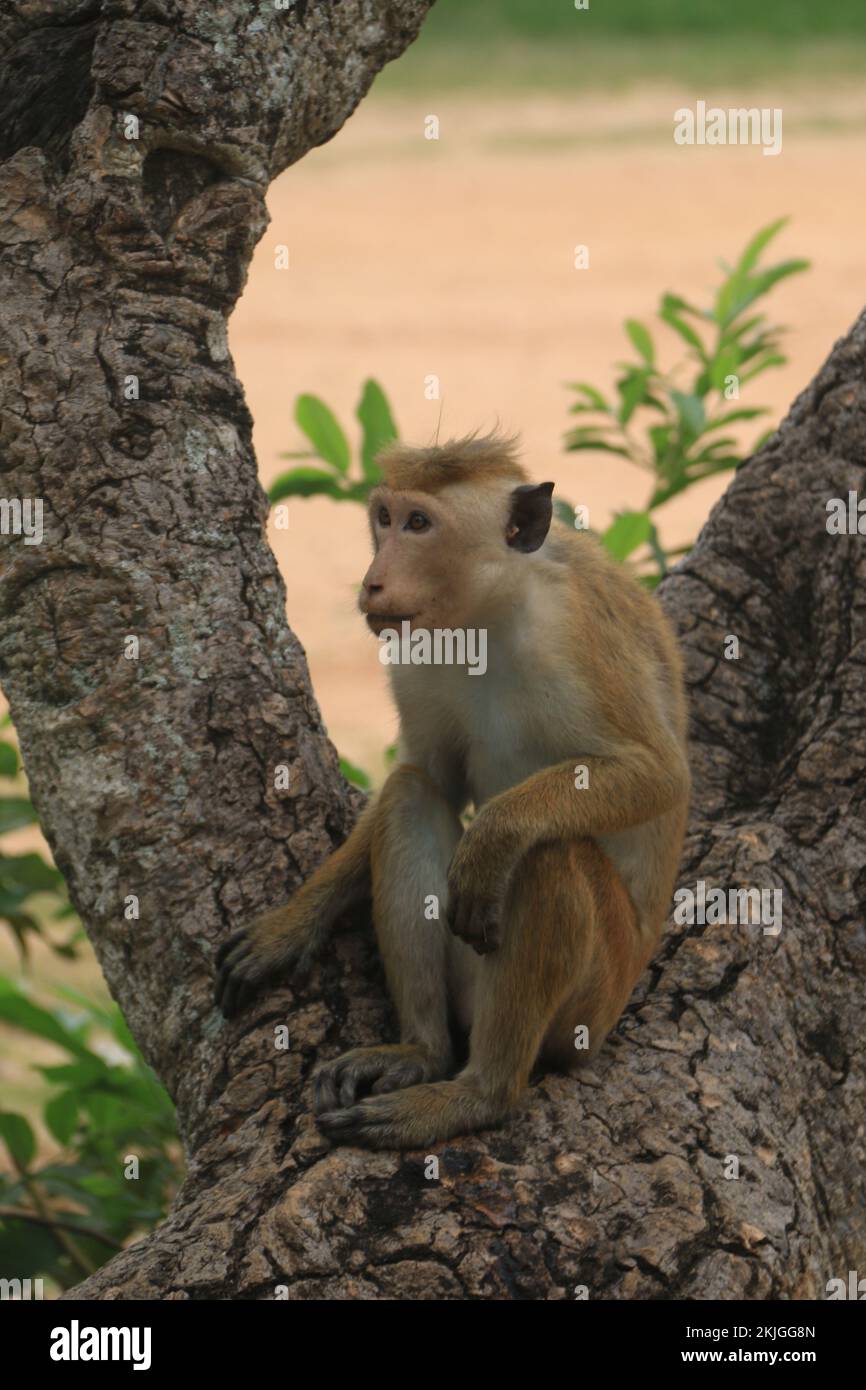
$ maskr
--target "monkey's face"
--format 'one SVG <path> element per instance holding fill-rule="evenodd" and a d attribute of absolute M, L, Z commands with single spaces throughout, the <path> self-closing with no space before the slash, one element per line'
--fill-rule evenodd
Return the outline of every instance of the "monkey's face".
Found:
<path fill-rule="evenodd" d="M 474 500 L 474 507 L 458 486 L 435 493 L 397 491 L 383 486 L 376 489 L 370 500 L 369 518 L 375 555 L 362 584 L 359 606 L 374 634 L 408 621 L 412 630 L 469 627 L 478 616 L 478 605 L 485 569 L 506 551 L 507 498 Z"/>

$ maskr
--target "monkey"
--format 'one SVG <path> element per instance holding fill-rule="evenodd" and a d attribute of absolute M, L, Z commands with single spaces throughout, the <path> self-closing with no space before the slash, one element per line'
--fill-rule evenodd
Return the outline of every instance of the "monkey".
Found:
<path fill-rule="evenodd" d="M 529 482 L 514 438 L 477 434 L 424 448 L 393 441 L 378 456 L 383 480 L 368 497 L 373 559 L 360 587 L 359 607 L 374 635 L 480 630 L 487 634 L 487 670 L 397 660 L 388 669 L 401 726 L 396 763 L 379 794 L 368 802 L 347 839 L 287 902 L 231 936 L 218 953 L 216 999 L 227 1018 L 244 1008 L 262 985 L 294 970 L 307 972 L 337 920 L 354 905 L 371 899 L 375 933 L 400 1031 L 400 1042 L 357 1048 L 319 1066 L 314 1077 L 315 1123 L 332 1141 L 378 1148 L 418 1148 L 501 1123 L 514 1111 L 537 1069 L 574 1071 L 594 1056 L 618 1020 L 660 940 L 680 860 L 690 793 L 684 680 L 677 643 L 655 596 L 587 530 L 578 531 L 553 518 L 552 483 Z M 461 1040 L 466 1063 L 456 1071 Z"/>

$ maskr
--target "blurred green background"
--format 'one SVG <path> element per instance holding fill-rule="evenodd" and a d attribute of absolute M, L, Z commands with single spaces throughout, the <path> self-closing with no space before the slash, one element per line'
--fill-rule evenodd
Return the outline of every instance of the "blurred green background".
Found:
<path fill-rule="evenodd" d="M 422 32 L 421 40 L 379 80 L 388 88 L 405 89 L 432 74 L 440 85 L 512 87 L 516 84 L 606 86 L 654 78 L 731 80 L 781 72 L 817 76 L 823 72 L 861 73 L 866 49 L 866 4 L 856 0 L 817 5 L 808 0 L 666 0 L 589 0 L 589 10 L 575 10 L 573 0 L 437 0 Z"/>
<path fill-rule="evenodd" d="M 664 35 L 744 33 L 769 34 L 780 37 L 809 35 L 819 32 L 842 34 L 862 33 L 866 27 L 866 12 L 861 0 L 834 0 L 830 5 L 816 5 L 813 0 L 590 0 L 589 8 L 577 14 L 581 22 L 591 22 L 593 29 L 604 35 Z M 575 19 L 574 0 L 438 0 L 424 31 L 425 39 L 464 37 L 481 38 L 486 32 L 557 38 L 570 31 Z"/>

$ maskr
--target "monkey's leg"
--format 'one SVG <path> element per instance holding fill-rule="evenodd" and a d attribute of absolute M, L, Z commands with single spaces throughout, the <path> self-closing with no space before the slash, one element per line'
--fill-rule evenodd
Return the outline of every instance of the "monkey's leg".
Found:
<path fill-rule="evenodd" d="M 565 844 L 548 844 L 533 850 L 517 868 L 507 902 L 502 944 L 498 950 L 479 959 L 469 1062 L 457 1078 L 364 1100 L 359 1104 L 329 1113 L 319 1123 L 333 1140 L 377 1147 L 419 1147 L 500 1122 L 516 1104 L 526 1086 L 534 1063 L 550 1038 L 559 1063 L 574 1056 L 574 1028 L 585 1024 L 595 1045 L 616 1020 L 643 965 L 646 951 L 639 937 L 634 907 L 608 859 L 594 842 L 585 839 Z"/>
<path fill-rule="evenodd" d="M 315 1107 L 318 1114 L 353 1105 L 360 1086 L 381 1094 L 443 1076 L 452 1064 L 448 991 L 448 955 L 452 939 L 446 923 L 447 869 L 463 829 L 458 817 L 428 778 L 412 766 L 402 766 L 390 776 L 378 802 L 371 857 L 374 926 L 390 992 L 399 1019 L 401 1043 L 356 1049 L 320 1067 L 316 1074 Z"/>
<path fill-rule="evenodd" d="M 239 1012 L 265 983 L 292 970 L 303 974 L 326 943 L 332 926 L 340 916 L 370 892 L 370 855 L 377 804 L 371 803 L 364 810 L 346 840 L 298 890 L 288 903 L 266 913 L 228 938 L 220 947 L 216 957 L 217 973 L 215 1000 L 227 1018 Z"/>

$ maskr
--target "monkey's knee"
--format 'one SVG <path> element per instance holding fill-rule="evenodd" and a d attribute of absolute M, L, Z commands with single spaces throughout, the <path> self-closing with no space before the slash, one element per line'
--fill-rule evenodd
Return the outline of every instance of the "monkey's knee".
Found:
<path fill-rule="evenodd" d="M 581 875 L 580 899 L 583 907 L 575 921 L 576 941 L 575 969 L 567 995 L 557 1009 L 546 1032 L 539 1058 L 543 1065 L 573 1072 L 593 1059 L 620 1018 L 647 961 L 647 947 L 640 930 L 637 911 L 614 866 L 601 848 L 591 841 L 584 841 L 576 848 L 571 861 L 573 869 Z"/>

